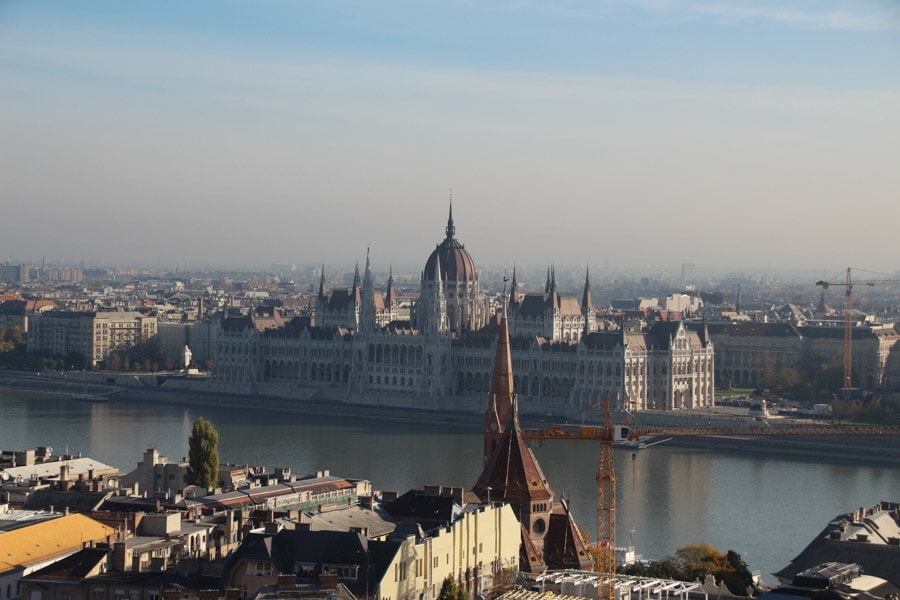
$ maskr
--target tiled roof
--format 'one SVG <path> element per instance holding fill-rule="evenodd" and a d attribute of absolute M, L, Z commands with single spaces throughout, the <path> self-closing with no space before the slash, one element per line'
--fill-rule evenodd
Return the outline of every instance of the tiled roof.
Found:
<path fill-rule="evenodd" d="M 536 458 L 522 436 L 517 423 L 505 431 L 494 453 L 473 489 L 477 493 L 491 487 L 491 498 L 497 501 L 517 502 L 546 499 L 552 499 L 554 494 Z"/>
<path fill-rule="evenodd" d="M 103 542 L 115 534 L 115 530 L 84 515 L 73 514 L 67 516 L 40 522 L 30 526 L 14 530 L 0 535 L 0 574 L 43 561 L 52 557 L 69 553 L 82 548 L 84 542 Z"/>

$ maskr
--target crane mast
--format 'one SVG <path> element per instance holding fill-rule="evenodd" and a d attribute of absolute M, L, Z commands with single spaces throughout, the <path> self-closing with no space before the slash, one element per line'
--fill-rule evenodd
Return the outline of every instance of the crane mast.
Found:
<path fill-rule="evenodd" d="M 565 427 L 557 426 L 547 429 L 522 429 L 522 437 L 527 440 L 600 440 L 600 455 L 597 476 L 597 516 L 596 529 L 598 589 L 598 600 L 616 600 L 616 475 L 614 457 L 614 443 L 616 439 L 616 427 L 613 423 L 610 397 L 601 401 L 604 411 L 602 425 L 598 426 Z M 733 435 L 758 436 L 781 435 L 883 435 L 900 436 L 900 426 L 822 424 L 754 425 L 740 426 L 632 426 L 622 429 L 622 434 L 629 440 L 638 440 L 643 437 L 665 436 L 669 437 Z"/>
<path fill-rule="evenodd" d="M 613 448 L 614 434 L 610 397 L 603 400 L 604 415 L 600 438 L 600 457 L 596 479 L 598 484 L 597 503 L 597 570 L 599 581 L 598 600 L 615 600 L 616 544 L 616 477 Z"/>
<path fill-rule="evenodd" d="M 853 313 L 853 305 L 852 292 L 854 284 L 852 278 L 852 267 L 847 267 L 844 282 L 830 282 L 822 280 L 816 282 L 816 285 L 826 289 L 830 286 L 845 286 L 844 313 L 843 373 L 843 385 L 844 399 L 849 402 L 852 385 L 852 353 Z M 900 284 L 900 279 L 881 279 L 877 280 L 858 280 L 856 284 L 869 286 L 880 285 L 889 285 Z"/>

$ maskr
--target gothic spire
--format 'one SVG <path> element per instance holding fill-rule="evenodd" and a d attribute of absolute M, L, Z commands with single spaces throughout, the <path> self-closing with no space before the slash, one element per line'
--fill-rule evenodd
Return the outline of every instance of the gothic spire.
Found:
<path fill-rule="evenodd" d="M 583 296 L 582 301 L 582 310 L 585 311 L 592 310 L 593 308 L 592 300 L 591 295 L 591 285 L 589 279 L 589 268 L 586 268 L 586 273 Z"/>
<path fill-rule="evenodd" d="M 452 212 L 452 192 L 451 190 L 450 200 L 448 224 L 447 222 L 446 233 L 447 239 L 450 240 L 455 238 L 455 229 Z"/>
<path fill-rule="evenodd" d="M 519 300 L 517 289 L 517 285 L 516 268 L 514 264 L 510 288 L 509 304 L 518 304 Z"/>
<path fill-rule="evenodd" d="M 584 320 L 583 337 L 587 337 L 593 329 L 594 325 L 593 320 L 594 312 L 591 294 L 591 288 L 589 278 L 589 268 L 586 268 L 586 273 L 584 289 L 582 301 L 582 312 Z"/>
<path fill-rule="evenodd" d="M 318 295 L 320 301 L 325 299 L 326 295 L 324 267 L 324 263 L 323 262 L 321 273 L 319 290 Z"/>
<path fill-rule="evenodd" d="M 392 274 L 392 264 L 389 268 L 389 275 L 387 283 L 387 288 L 386 292 L 385 303 L 389 306 L 393 305 L 396 300 L 394 286 L 394 280 Z"/>
<path fill-rule="evenodd" d="M 351 294 L 352 299 L 357 303 L 361 301 L 360 283 L 360 279 L 359 266 L 357 261 L 355 268 L 353 283 Z"/>

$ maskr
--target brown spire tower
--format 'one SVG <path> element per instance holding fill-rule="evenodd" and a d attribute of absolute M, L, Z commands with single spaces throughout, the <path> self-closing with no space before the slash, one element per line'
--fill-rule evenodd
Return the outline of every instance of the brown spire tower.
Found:
<path fill-rule="evenodd" d="M 504 433 L 513 423 L 518 423 L 518 414 L 514 404 L 516 404 L 509 337 L 508 324 L 505 314 L 501 316 L 490 391 L 487 409 L 485 415 L 484 432 L 484 448 L 483 465 L 487 464 L 495 452 Z"/>
<path fill-rule="evenodd" d="M 510 503 L 522 527 L 522 544 L 520 550 L 520 570 L 536 572 L 546 569 L 587 568 L 591 562 L 587 549 L 565 503 L 554 499 L 554 493 L 535 456 L 526 443 L 519 425 L 517 400 L 515 395 L 511 351 L 507 319 L 504 311 L 500 320 L 491 389 L 485 414 L 484 437 L 484 463 L 482 473 L 471 491 L 483 501 Z"/>

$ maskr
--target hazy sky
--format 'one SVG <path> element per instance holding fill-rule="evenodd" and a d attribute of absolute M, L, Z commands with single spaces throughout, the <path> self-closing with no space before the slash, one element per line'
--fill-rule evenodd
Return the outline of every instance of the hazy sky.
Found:
<path fill-rule="evenodd" d="M 898 268 L 900 204 L 900 3 L 893 0 L 531 0 L 311 1 L 69 2 L 0 0 L 0 259 L 97 259 L 190 266 L 362 261 L 369 246 L 375 264 L 421 264 L 443 236 L 451 187 L 457 233 L 478 264 L 542 264 L 679 265 L 745 268 L 803 267 L 838 273 L 845 265 L 891 273 Z"/>

